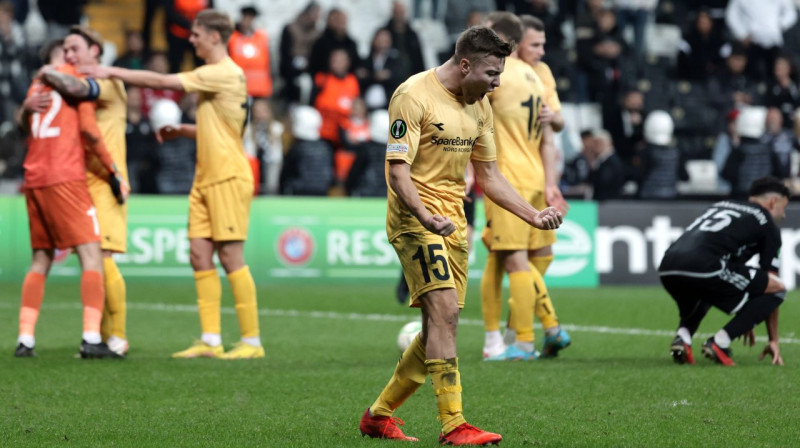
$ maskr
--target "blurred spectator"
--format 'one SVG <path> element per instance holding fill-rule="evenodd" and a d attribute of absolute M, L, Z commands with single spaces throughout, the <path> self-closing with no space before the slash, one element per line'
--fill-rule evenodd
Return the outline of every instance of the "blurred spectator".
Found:
<path fill-rule="evenodd" d="M 583 195 L 590 182 L 591 165 L 594 159 L 594 139 L 592 130 L 584 130 L 580 132 L 581 150 L 579 154 L 565 164 L 564 171 L 561 178 L 562 184 L 562 189 L 565 195 Z"/>
<path fill-rule="evenodd" d="M 333 182 L 333 166 L 328 144 L 320 139 L 319 130 L 322 124 L 322 118 L 317 110 L 308 106 L 297 106 L 292 113 L 292 133 L 294 137 L 294 141 L 285 156 L 280 179 L 280 186 L 281 194 L 292 195 L 326 196 Z"/>
<path fill-rule="evenodd" d="M 768 145 L 776 159 L 775 176 L 781 179 L 788 179 L 791 174 L 791 153 L 794 149 L 794 138 L 790 122 L 790 128 L 786 129 L 783 122 L 784 117 L 780 110 L 776 108 L 769 108 L 767 111 L 765 131 L 763 139 Z"/>
<path fill-rule="evenodd" d="M 159 193 L 166 194 L 183 195 L 189 193 L 193 184 L 196 161 L 196 140 L 183 137 L 179 137 L 172 140 L 165 140 L 158 150 L 158 171 L 156 176 Z M 197 101 L 197 93 L 186 93 L 180 101 L 181 117 L 181 123 L 192 124 L 196 123 Z"/>
<path fill-rule="evenodd" d="M 312 46 L 319 36 L 319 32 L 316 28 L 320 13 L 320 7 L 316 2 L 312 1 L 302 10 L 295 20 L 284 27 L 281 36 L 279 55 L 279 74 L 283 82 L 282 97 L 290 104 L 299 102 L 301 89 L 298 83 L 298 78 L 305 73 L 308 73 L 309 59 Z"/>
<path fill-rule="evenodd" d="M 322 125 L 319 132 L 321 138 L 329 142 L 333 148 L 339 148 L 341 144 L 339 134 L 344 127 L 346 121 L 350 115 L 353 102 L 360 94 L 358 82 L 355 76 L 350 71 L 351 62 L 347 51 L 341 47 L 333 50 L 329 57 L 329 67 L 327 71 L 317 73 L 314 80 L 314 89 L 312 93 L 312 103 L 322 116 Z"/>
<path fill-rule="evenodd" d="M 46 41 L 63 38 L 67 35 L 70 26 L 80 24 L 83 16 L 83 9 L 88 0 L 73 0 L 69 1 L 57 0 L 37 0 L 37 5 L 40 13 L 47 25 L 46 29 L 47 33 Z"/>
<path fill-rule="evenodd" d="M 639 157 L 642 150 L 645 146 L 643 131 L 644 117 L 644 96 L 639 90 L 631 90 L 626 92 L 620 101 L 608 101 L 603 104 L 603 126 L 610 134 L 618 155 L 625 164 L 628 172 L 627 179 L 638 178 L 640 173 L 639 168 Z"/>
<path fill-rule="evenodd" d="M 748 49 L 749 69 L 752 76 L 758 80 L 765 80 L 783 44 L 783 33 L 797 22 L 797 12 L 796 7 L 791 0 L 730 0 L 726 12 L 726 23 L 732 35 Z"/>
<path fill-rule="evenodd" d="M 590 180 L 592 188 L 592 199 L 599 201 L 614 199 L 620 196 L 625 182 L 625 168 L 623 162 L 615 152 L 611 136 L 606 130 L 598 130 L 593 133 L 592 156 L 591 165 Z"/>
<path fill-rule="evenodd" d="M 364 197 L 385 197 L 387 193 L 387 186 L 385 178 L 385 163 L 386 145 L 389 133 L 389 116 L 386 110 L 376 110 L 369 115 L 369 137 L 367 141 L 357 147 L 355 160 L 349 173 L 345 186 L 349 196 Z"/>
<path fill-rule="evenodd" d="M 732 187 L 732 195 L 736 197 L 746 197 L 750 186 L 754 180 L 764 176 L 778 174 L 778 163 L 777 158 L 768 144 L 763 140 L 767 113 L 764 107 L 746 107 L 741 109 L 736 122 L 736 129 L 740 141 L 738 145 L 734 146 L 725 164 L 722 174 L 723 178 L 730 182 Z"/>
<path fill-rule="evenodd" d="M 270 59 L 269 37 L 266 31 L 254 29 L 254 20 L 260 14 L 254 6 L 246 6 L 241 9 L 241 18 L 228 42 L 228 52 L 234 62 L 242 68 L 246 78 L 248 95 L 255 98 L 268 98 L 272 96 L 273 88 Z"/>
<path fill-rule="evenodd" d="M 189 40 L 191 33 L 191 26 L 197 14 L 202 10 L 214 7 L 214 0 L 165 0 L 164 4 L 166 15 L 166 37 L 168 49 L 169 73 L 177 73 L 181 71 L 181 67 L 187 52 L 191 54 L 194 59 L 194 63 L 197 67 L 203 63 L 194 53 L 193 47 Z"/>
<path fill-rule="evenodd" d="M 726 58 L 723 70 L 709 80 L 709 92 L 712 105 L 720 110 L 725 111 L 752 104 L 754 84 L 747 75 L 746 70 L 748 60 L 745 49 L 739 44 L 731 46 L 730 53 Z"/>
<path fill-rule="evenodd" d="M 546 46 L 548 51 L 556 49 L 561 47 L 563 43 L 563 34 L 561 30 L 561 22 L 558 16 L 552 12 L 548 0 L 513 0 L 513 5 L 516 16 L 529 15 L 536 17 L 543 22 L 545 30 L 543 30 L 547 36 Z"/>
<path fill-rule="evenodd" d="M 739 111 L 737 109 L 733 109 L 726 114 L 726 123 L 725 128 L 716 138 L 712 154 L 712 159 L 716 166 L 719 175 L 718 180 L 718 191 L 724 193 L 728 193 L 731 188 L 730 182 L 724 179 L 722 176 L 726 162 L 734 147 L 739 145 L 740 140 L 736 128 Z"/>
<path fill-rule="evenodd" d="M 640 61 L 644 60 L 646 47 L 646 38 L 645 29 L 649 22 L 658 3 L 658 0 L 613 0 L 613 4 L 617 10 L 617 22 L 622 32 L 629 26 L 633 27 L 634 44 L 635 54 Z"/>
<path fill-rule="evenodd" d="M 366 76 L 361 82 L 361 88 L 369 109 L 386 108 L 394 91 L 405 78 L 400 75 L 402 63 L 397 50 L 392 47 L 392 37 L 390 31 L 386 28 L 377 30 L 373 38 L 370 54 L 365 62 Z"/>
<path fill-rule="evenodd" d="M 576 43 L 578 55 L 578 67 L 582 73 L 582 78 L 579 82 L 579 89 L 584 92 L 588 89 L 588 96 L 591 101 L 602 101 L 615 96 L 619 90 L 620 66 L 622 59 L 627 48 L 616 24 L 616 17 L 613 11 L 606 9 L 596 12 L 596 19 L 589 34 L 590 38 L 582 39 Z"/>
<path fill-rule="evenodd" d="M 277 194 L 280 174 L 283 158 L 283 143 L 282 138 L 284 127 L 282 123 L 275 119 L 273 112 L 268 101 L 264 99 L 257 99 L 253 101 L 251 112 L 251 122 L 245 132 L 243 142 L 246 152 L 255 154 L 259 163 L 259 169 L 260 177 L 256 180 L 262 188 L 258 190 L 265 194 Z"/>
<path fill-rule="evenodd" d="M 17 107 L 25 98 L 28 85 L 28 74 L 24 63 L 27 54 L 23 30 L 19 24 L 14 21 L 14 4 L 4 0 L 0 5 L 0 125 L 7 123 L 0 130 L 1 134 L 13 128 L 14 117 Z"/>
<path fill-rule="evenodd" d="M 25 23 L 27 17 L 30 10 L 29 0 L 11 0 L 14 10 L 14 15 L 13 13 L 14 20 L 17 24 L 22 25 Z"/>
<path fill-rule="evenodd" d="M 149 110 L 155 102 L 161 99 L 169 99 L 174 101 L 179 104 L 184 93 L 174 90 L 146 88 L 141 88 L 142 103 L 141 101 L 142 115 L 148 119 Z M 163 53 L 153 53 L 149 58 L 146 67 L 149 70 L 159 73 L 165 74 L 169 71 L 167 56 Z"/>
<path fill-rule="evenodd" d="M 642 151 L 641 162 L 642 179 L 638 191 L 639 197 L 643 199 L 675 199 L 678 195 L 677 186 L 678 180 L 688 180 L 689 177 L 679 150 L 672 144 L 674 124 L 672 119 L 666 111 L 654 111 L 647 115 L 644 125 L 644 134 L 647 147 Z"/>
<path fill-rule="evenodd" d="M 463 30 L 470 28 L 474 26 L 484 25 L 485 21 L 486 13 L 479 10 L 470 10 L 466 17 L 466 21 L 462 29 Z M 450 59 L 455 52 L 455 45 L 457 34 L 453 39 L 451 47 L 447 50 L 439 52 L 439 59 L 442 63 Z M 448 13 L 449 15 L 449 8 Z"/>
<path fill-rule="evenodd" d="M 353 72 L 355 68 L 360 66 L 360 58 L 357 49 L 357 44 L 349 35 L 347 31 L 348 22 L 348 18 L 345 12 L 340 9 L 334 8 L 329 11 L 326 27 L 321 34 L 312 45 L 309 60 L 309 72 L 314 80 L 318 73 L 326 71 L 333 52 L 340 49 L 344 51 L 349 58 L 348 72 Z"/>
<path fill-rule="evenodd" d="M 775 61 L 772 74 L 772 78 L 767 91 L 765 106 L 779 109 L 783 116 L 782 122 L 785 129 L 793 129 L 793 116 L 794 112 L 800 105 L 800 91 L 797 84 L 797 73 L 795 68 L 788 56 L 779 56 Z"/>
<path fill-rule="evenodd" d="M 715 27 L 712 19 L 707 10 L 700 10 L 697 14 L 693 28 L 683 33 L 683 39 L 679 46 L 678 63 L 678 75 L 680 79 L 695 80 L 705 80 L 720 71 L 723 64 L 722 48 L 725 44 L 722 29 Z"/>
<path fill-rule="evenodd" d="M 392 9 L 392 15 L 389 22 L 382 28 L 388 30 L 391 34 L 391 47 L 396 50 L 396 54 L 399 59 L 399 63 L 393 75 L 397 77 L 401 82 L 414 74 L 424 71 L 425 69 L 420 41 L 415 31 L 412 29 L 408 20 L 406 7 L 404 3 L 400 1 L 394 1 Z M 374 39 L 373 41 L 373 51 L 374 49 Z"/>
<path fill-rule="evenodd" d="M 156 176 L 158 172 L 158 155 L 157 150 L 158 144 L 155 139 L 154 132 L 149 123 L 142 114 L 141 107 L 142 98 L 140 88 L 128 85 L 127 90 L 126 136 L 127 162 L 131 191 L 143 194 L 158 194 L 158 187 L 156 181 Z"/>
<path fill-rule="evenodd" d="M 344 184 L 347 178 L 360 146 L 369 140 L 370 134 L 370 125 L 367 113 L 367 107 L 363 99 L 357 97 L 353 101 L 350 115 L 343 123 L 340 133 L 341 147 L 334 152 L 334 163 L 336 178 L 337 182 Z"/>
<path fill-rule="evenodd" d="M 125 32 L 126 51 L 112 64 L 115 66 L 136 70 L 141 70 L 144 68 L 145 58 L 145 50 L 144 41 L 141 33 L 134 30 L 129 30 Z"/>
<path fill-rule="evenodd" d="M 444 23 L 448 34 L 454 43 L 460 33 L 470 26 L 470 14 L 474 17 L 477 13 L 481 19 L 479 23 L 482 23 L 483 16 L 496 9 L 494 0 L 447 0 L 445 11 Z"/>
<path fill-rule="evenodd" d="M 164 9 L 163 0 L 145 0 L 144 12 L 142 26 L 142 36 L 144 49 L 143 50 L 146 55 L 151 51 L 152 27 L 156 14 L 159 9 Z"/>

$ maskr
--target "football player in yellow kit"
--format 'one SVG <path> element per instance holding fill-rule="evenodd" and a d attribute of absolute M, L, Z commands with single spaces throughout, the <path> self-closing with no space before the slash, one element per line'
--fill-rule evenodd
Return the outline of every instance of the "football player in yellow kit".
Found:
<path fill-rule="evenodd" d="M 202 333 L 201 339 L 187 349 L 173 354 L 175 358 L 209 357 L 227 359 L 261 358 L 265 355 L 260 339 L 255 284 L 244 258 L 244 244 L 248 231 L 250 206 L 254 190 L 253 175 L 242 145 L 242 133 L 247 116 L 247 94 L 244 73 L 227 54 L 226 43 L 233 31 L 233 23 L 227 14 L 210 9 L 199 12 L 192 26 L 190 40 L 197 54 L 206 64 L 190 72 L 175 74 L 163 74 L 147 71 L 122 69 L 118 67 L 94 67 L 86 73 L 95 77 L 112 77 L 137 86 L 198 93 L 197 124 L 161 128 L 159 138 L 173 138 L 180 136 L 197 139 L 197 161 L 193 186 L 189 198 L 189 231 L 191 262 L 194 272 Z M 226 273 L 233 293 L 242 339 L 233 349 L 225 353 L 222 345 L 220 320 L 221 284 L 213 258 L 215 251 Z"/>
<path fill-rule="evenodd" d="M 552 208 L 537 210 L 516 193 L 497 168 L 492 109 L 485 95 L 500 86 L 500 76 L 512 48 L 487 27 L 473 27 L 462 33 L 457 42 L 454 56 L 439 67 L 412 76 L 395 91 L 389 105 L 390 123 L 386 174 L 389 187 L 387 214 L 387 235 L 400 259 L 411 295 L 411 306 L 421 308 L 423 329 L 403 354 L 390 380 L 374 403 L 363 414 L 360 425 L 361 433 L 370 437 L 403 440 L 418 440 L 404 434 L 398 426 L 401 422 L 393 416 L 395 410 L 431 376 L 441 427 L 440 443 L 444 445 L 480 445 L 500 442 L 502 436 L 468 425 L 462 413 L 461 386 L 456 349 L 456 331 L 460 310 L 464 305 L 467 280 L 468 256 L 463 198 L 465 193 L 465 175 L 467 164 L 472 162 L 476 180 L 487 196 L 500 206 L 510 210 L 530 225 L 543 229 L 556 229 L 562 220 L 559 212 Z"/>

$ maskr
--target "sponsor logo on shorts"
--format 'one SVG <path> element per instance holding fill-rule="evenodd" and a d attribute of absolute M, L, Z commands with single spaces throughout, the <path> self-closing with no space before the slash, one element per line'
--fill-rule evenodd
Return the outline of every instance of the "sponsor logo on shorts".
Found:
<path fill-rule="evenodd" d="M 315 247 L 315 243 L 312 235 L 304 229 L 298 228 L 288 228 L 279 237 L 277 243 L 277 249 L 279 258 L 283 264 L 291 266 L 300 266 L 306 264 L 311 258 L 314 252 Z"/>
<path fill-rule="evenodd" d="M 388 144 L 387 147 L 386 152 L 389 153 L 408 153 L 409 147 L 408 149 L 408 145 L 404 144 Z"/>

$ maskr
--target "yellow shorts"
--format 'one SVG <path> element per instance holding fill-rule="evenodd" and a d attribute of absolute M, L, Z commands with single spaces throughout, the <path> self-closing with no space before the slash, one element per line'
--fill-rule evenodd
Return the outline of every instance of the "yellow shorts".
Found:
<path fill-rule="evenodd" d="M 394 238 L 391 242 L 402 264 L 404 275 L 410 291 L 410 307 L 421 307 L 419 296 L 429 291 L 440 289 L 453 288 L 457 291 L 459 308 L 463 308 L 465 303 L 469 255 L 467 241 L 458 237 L 444 237 L 427 232 L 423 233 L 403 233 Z"/>
<path fill-rule="evenodd" d="M 101 238 L 101 249 L 125 254 L 127 246 L 127 219 L 128 211 L 127 204 L 120 205 L 112 192 L 109 184 L 105 181 L 93 176 L 88 176 L 88 182 L 89 192 L 96 209 Z"/>
<path fill-rule="evenodd" d="M 541 230 L 534 228 L 512 213 L 502 208 L 487 198 L 483 198 L 487 225 L 483 228 L 482 239 L 487 248 L 492 251 L 503 251 L 534 250 L 552 245 L 556 240 L 555 230 Z M 547 207 L 544 191 L 521 191 L 520 195 L 539 211 Z"/>
<path fill-rule="evenodd" d="M 249 221 L 249 213 L 254 191 L 254 185 L 252 181 L 243 179 L 233 178 L 227 180 L 198 188 L 193 186 L 189 195 L 189 219 L 188 238 L 209 238 L 215 241 L 245 241 L 247 236 Z"/>

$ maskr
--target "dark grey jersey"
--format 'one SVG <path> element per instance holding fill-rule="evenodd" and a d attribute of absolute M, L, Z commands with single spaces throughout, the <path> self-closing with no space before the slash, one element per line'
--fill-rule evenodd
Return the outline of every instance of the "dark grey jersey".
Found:
<path fill-rule="evenodd" d="M 777 271 L 779 266 L 778 256 L 781 245 L 780 231 L 768 211 L 759 205 L 751 202 L 729 200 L 715 203 L 689 225 L 679 239 L 672 244 L 666 252 L 659 269 L 660 272 L 676 270 L 695 272 L 704 272 L 709 269 L 719 269 L 721 262 L 744 263 L 757 253 L 760 257 L 760 267 L 767 271 Z"/>

